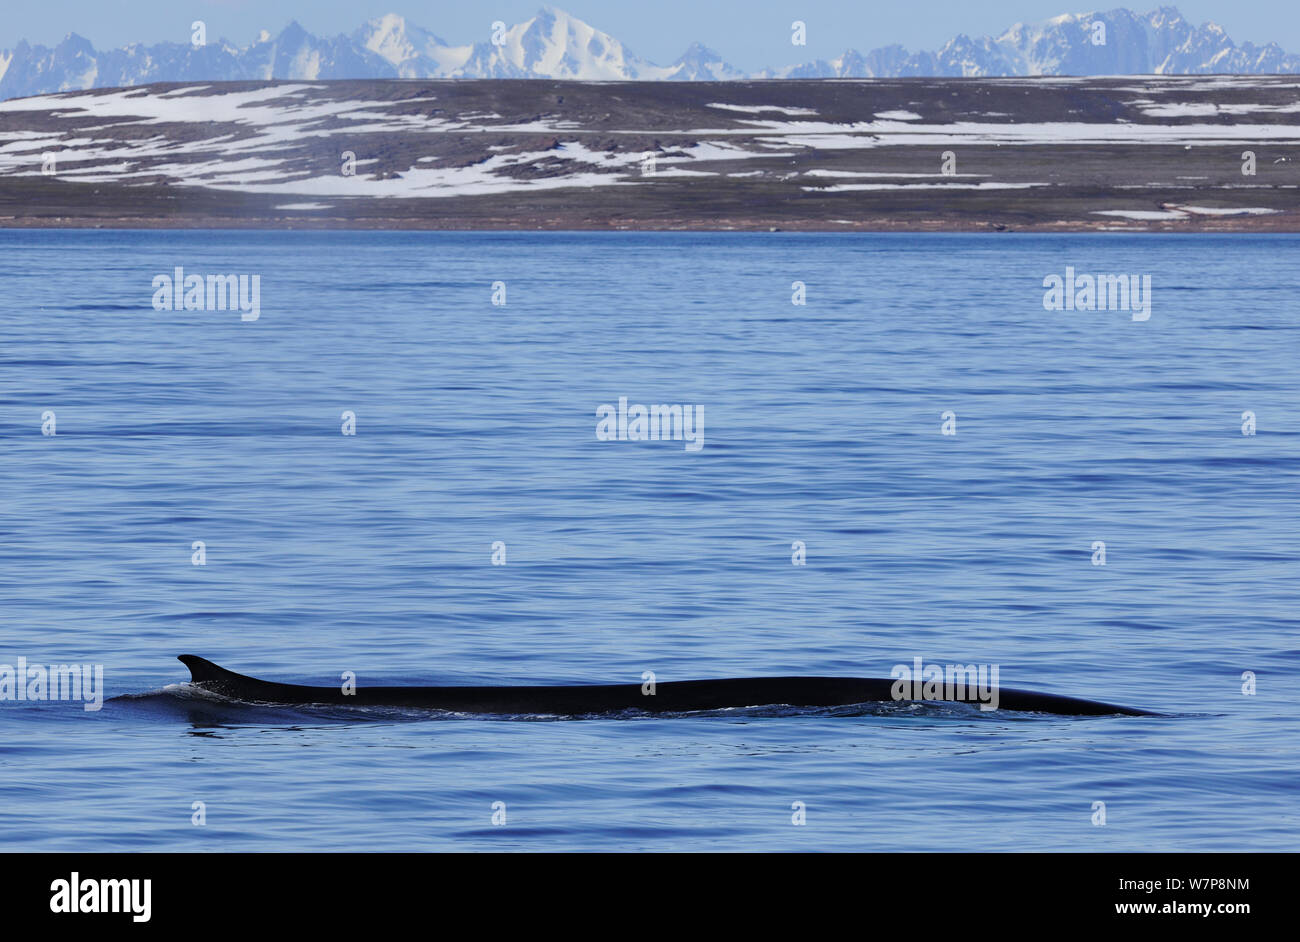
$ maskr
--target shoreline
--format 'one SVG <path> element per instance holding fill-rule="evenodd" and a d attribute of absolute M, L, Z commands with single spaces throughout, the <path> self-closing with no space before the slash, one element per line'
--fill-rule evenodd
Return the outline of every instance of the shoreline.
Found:
<path fill-rule="evenodd" d="M 341 217 L 300 219 L 163 218 L 122 218 L 84 217 L 47 219 L 0 217 L 0 230 L 28 230 L 247 231 L 540 232 L 681 232 L 808 233 L 819 234 L 852 233 L 875 234 L 900 233 L 1007 234 L 1093 234 L 1120 233 L 1164 235 L 1229 233 L 1300 234 L 1300 215 L 1290 215 L 1285 219 L 1262 219 L 1257 216 L 1117 226 L 1103 222 L 1087 225 L 1048 223 L 1019 225 L 929 222 L 923 224 L 893 223 L 871 220 L 833 225 L 817 221 L 768 223 L 762 220 L 716 224 L 701 220 L 683 224 L 609 222 L 604 225 L 557 220 L 547 225 L 521 225 L 509 220 L 481 220 L 477 225 L 457 225 L 448 220 L 413 221 L 406 219 L 374 220 Z"/>

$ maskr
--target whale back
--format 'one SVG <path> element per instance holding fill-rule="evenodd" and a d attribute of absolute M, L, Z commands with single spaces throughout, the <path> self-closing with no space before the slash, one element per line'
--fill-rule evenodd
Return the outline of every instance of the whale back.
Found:
<path fill-rule="evenodd" d="M 236 700 L 285 704 L 335 704 L 408 707 L 470 713 L 583 715 L 615 713 L 630 710 L 655 713 L 675 713 L 762 706 L 831 707 L 873 702 L 896 702 L 894 682 L 884 679 L 829 677 L 771 677 L 659 682 L 654 695 L 647 696 L 639 684 L 547 686 L 419 687 L 316 687 L 269 682 L 233 672 L 193 654 L 178 657 L 190 670 L 193 683 L 207 691 Z M 997 687 L 1000 706 L 1004 709 L 1065 715 L 1157 715 L 1142 710 L 1078 698 Z M 973 688 L 954 700 L 972 704 L 979 702 Z"/>

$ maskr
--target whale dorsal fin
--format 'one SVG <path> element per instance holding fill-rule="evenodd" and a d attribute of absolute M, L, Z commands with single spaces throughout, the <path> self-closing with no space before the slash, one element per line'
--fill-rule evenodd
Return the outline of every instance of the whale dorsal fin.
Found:
<path fill-rule="evenodd" d="M 193 683 L 199 683 L 217 681 L 246 681 L 251 679 L 238 674 L 221 667 L 210 661 L 198 656 L 185 654 L 178 656 L 178 659 L 188 667 L 192 675 L 191 679 Z"/>

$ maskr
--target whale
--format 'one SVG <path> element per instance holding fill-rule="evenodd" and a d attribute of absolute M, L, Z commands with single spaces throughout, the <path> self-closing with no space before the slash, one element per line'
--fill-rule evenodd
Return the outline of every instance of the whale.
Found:
<path fill-rule="evenodd" d="M 466 686 L 309 686 L 266 681 L 233 672 L 194 654 L 177 656 L 190 670 L 192 686 L 230 700 L 283 705 L 334 705 L 405 708 L 475 714 L 582 716 L 636 711 L 654 714 L 676 714 L 739 708 L 782 706 L 802 708 L 842 707 L 877 702 L 898 702 L 894 692 L 899 682 L 892 679 L 798 676 L 736 678 L 656 682 L 653 686 L 637 684 Z M 1154 712 L 1086 699 L 995 687 L 997 709 L 1074 716 L 1159 716 Z M 975 687 L 938 699 L 987 706 Z"/>

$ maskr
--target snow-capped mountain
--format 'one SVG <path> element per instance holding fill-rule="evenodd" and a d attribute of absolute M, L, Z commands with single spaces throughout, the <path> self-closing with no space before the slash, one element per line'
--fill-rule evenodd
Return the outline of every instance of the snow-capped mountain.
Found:
<path fill-rule="evenodd" d="M 668 70 L 664 78 L 677 80 L 696 81 L 740 80 L 749 77 L 724 61 L 720 54 L 696 41 L 687 50 Z"/>
<path fill-rule="evenodd" d="M 665 77 L 665 70 L 635 55 L 617 39 L 561 11 L 547 7 L 529 20 L 513 26 L 491 41 L 475 43 L 467 61 L 450 73 L 450 77 L 479 78 L 526 78 L 541 77 L 561 79 L 592 80 L 657 79 Z"/>
<path fill-rule="evenodd" d="M 353 32 L 349 38 L 353 44 L 381 58 L 398 78 L 422 78 L 448 75 L 464 66 L 476 48 L 472 44 L 453 46 L 427 30 L 408 22 L 400 15 L 388 14 L 371 20 Z M 384 68 L 382 64 L 375 67 L 382 74 Z"/>
<path fill-rule="evenodd" d="M 837 58 L 775 68 L 747 76 L 700 43 L 692 43 L 676 62 L 663 67 L 637 56 L 619 40 L 558 9 L 546 6 L 534 17 L 472 43 L 455 45 L 393 13 L 373 19 L 351 33 L 330 38 L 316 37 L 294 21 L 273 37 L 267 31 L 243 48 L 222 39 L 197 48 L 185 41 L 100 51 L 74 32 L 53 48 L 22 43 L 0 53 L 0 99 L 97 87 L 131 86 L 160 81 L 214 81 L 247 79 L 432 78 L 533 78 L 599 80 L 727 80 L 761 78 L 1244 73 L 1300 73 L 1300 57 L 1272 44 L 1235 43 L 1216 23 L 1194 26 L 1171 6 L 1140 14 L 1125 9 L 1064 15 L 1036 24 L 1017 24 L 995 37 L 954 36 L 939 51 L 909 52 L 897 44 L 862 53 L 850 48 Z M 1105 26 L 1105 42 L 1097 42 L 1099 22 Z"/>
<path fill-rule="evenodd" d="M 1200 74 L 1209 73 L 1268 74 L 1300 72 L 1300 55 L 1288 54 L 1274 42 L 1261 47 L 1250 43 L 1235 44 L 1223 29 L 1213 22 L 1194 27 L 1175 7 L 1164 7 L 1142 14 L 1119 8 L 1104 12 L 1065 14 L 1037 24 L 1017 23 L 996 37 L 955 36 L 937 51 L 909 53 L 899 45 L 888 46 L 863 55 L 852 48 L 836 59 L 820 60 L 782 69 L 765 69 L 760 77 L 817 78 L 821 77 L 992 76 L 1158 74 Z"/>

